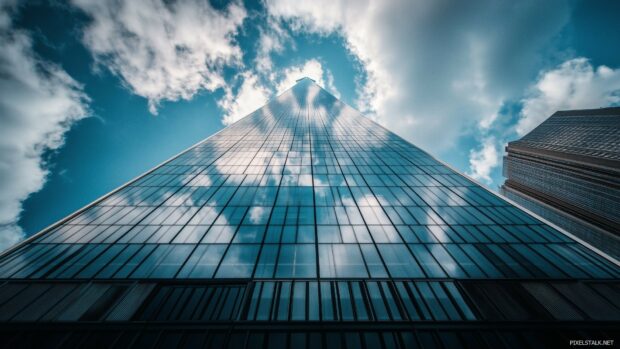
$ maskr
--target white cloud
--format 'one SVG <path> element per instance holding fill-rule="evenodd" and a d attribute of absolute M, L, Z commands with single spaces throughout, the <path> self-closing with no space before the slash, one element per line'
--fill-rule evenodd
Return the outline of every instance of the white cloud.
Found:
<path fill-rule="evenodd" d="M 516 130 L 519 136 L 525 135 L 555 112 L 559 110 L 597 108 L 620 104 L 620 69 L 612 69 L 606 66 L 600 66 L 595 69 L 585 58 L 577 58 L 565 62 L 557 67 L 541 73 L 537 81 L 530 89 L 529 96 L 522 101 L 523 107 Z"/>
<path fill-rule="evenodd" d="M 225 85 L 223 67 L 240 64 L 241 52 L 233 37 L 237 32 L 247 14 L 243 6 L 235 2 L 223 10 L 215 10 L 208 1 L 196 0 L 183 0 L 172 2 L 157 0 L 134 1 L 126 0 L 73 0 L 74 4 L 93 19 L 84 32 L 84 43 L 94 56 L 98 64 L 106 66 L 113 72 L 121 77 L 129 89 L 134 93 L 148 99 L 150 111 L 156 115 L 159 102 L 165 100 L 174 101 L 182 99 L 189 100 L 201 89 L 212 91 Z"/>
<path fill-rule="evenodd" d="M 258 77 L 248 71 L 239 75 L 242 83 L 235 95 L 230 87 L 225 88 L 226 94 L 218 103 L 219 107 L 225 112 L 222 120 L 223 125 L 229 125 L 242 118 L 265 104 L 271 93 L 269 89 L 261 84 Z"/>
<path fill-rule="evenodd" d="M 328 70 L 327 69 L 325 73 L 326 79 L 326 84 L 325 88 L 330 92 L 337 98 L 341 98 L 341 94 L 340 93 L 335 86 L 333 74 Z"/>
<path fill-rule="evenodd" d="M 0 85 L 0 146 L 0 223 L 0 251 L 24 238 L 24 233 L 17 223 L 22 211 L 22 202 L 31 194 L 41 189 L 45 183 L 47 174 L 46 165 L 42 157 L 44 152 L 57 149 L 63 145 L 64 135 L 74 122 L 85 117 L 88 112 L 87 108 L 88 98 L 82 91 L 82 87 L 58 66 L 41 60 L 33 53 L 31 40 L 26 33 L 13 28 L 10 16 L 13 7 L 6 4 L 0 6 Z"/>
<path fill-rule="evenodd" d="M 497 148 L 496 141 L 493 137 L 489 137 L 484 139 L 479 150 L 470 149 L 470 158 L 469 156 L 470 170 L 468 175 L 476 179 L 486 181 L 484 182 L 491 183 L 491 171 L 500 164 L 501 155 Z"/>
<path fill-rule="evenodd" d="M 453 148 L 464 133 L 475 133 L 493 123 L 503 102 L 508 99 L 518 97 L 539 68 L 539 52 L 569 19 L 569 9 L 564 1 L 542 3 L 538 1 L 500 2 L 483 0 L 458 2 L 448 1 L 411 1 L 317 0 L 309 2 L 286 0 L 267 0 L 267 8 L 273 17 L 289 22 L 295 30 L 322 34 L 337 33 L 343 37 L 350 52 L 361 61 L 368 77 L 361 87 L 358 106 L 363 112 L 374 114 L 374 118 L 413 142 L 437 154 L 445 154 Z"/>
<path fill-rule="evenodd" d="M 295 44 L 287 31 L 281 26 L 280 22 L 276 21 L 271 17 L 268 17 L 266 26 L 259 29 L 259 38 L 256 49 L 257 52 L 255 60 L 256 65 L 255 70 L 262 74 L 268 74 L 272 71 L 273 65 L 271 58 L 271 53 L 282 53 L 285 47 L 285 44 L 289 44 L 294 48 Z"/>

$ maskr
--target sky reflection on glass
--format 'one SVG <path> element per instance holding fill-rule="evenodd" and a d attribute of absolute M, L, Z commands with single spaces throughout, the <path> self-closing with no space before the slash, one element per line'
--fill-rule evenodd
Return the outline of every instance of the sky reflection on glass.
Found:
<path fill-rule="evenodd" d="M 119 190 L 0 260 L 0 277 L 7 278 L 229 278 L 239 279 L 368 278 L 608 278 L 620 275 L 617 268 L 586 248 L 493 195 L 444 166 L 429 155 L 386 130 L 339 101 L 306 78 L 252 114 Z"/>

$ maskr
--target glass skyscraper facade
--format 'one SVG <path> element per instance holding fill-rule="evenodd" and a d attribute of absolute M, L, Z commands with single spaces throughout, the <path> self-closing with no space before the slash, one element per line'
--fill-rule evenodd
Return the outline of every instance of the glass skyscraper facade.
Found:
<path fill-rule="evenodd" d="M 0 337 L 6 347 L 22 347 L 259 348 L 481 348 L 566 346 L 571 339 L 616 339 L 620 317 L 620 268 L 617 261 L 592 250 L 486 190 L 333 97 L 309 79 L 302 79 L 293 87 L 248 116 L 15 247 L 0 256 Z"/>
<path fill-rule="evenodd" d="M 616 258 L 620 258 L 620 107 L 585 110 L 558 111 L 529 133 L 520 139 L 508 144 L 504 161 L 504 174 L 507 179 L 501 189 L 504 195 Z"/>

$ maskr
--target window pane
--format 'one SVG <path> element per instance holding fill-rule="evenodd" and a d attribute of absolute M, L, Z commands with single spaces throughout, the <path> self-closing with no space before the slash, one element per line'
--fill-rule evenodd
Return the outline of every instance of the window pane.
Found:
<path fill-rule="evenodd" d="M 217 272 L 216 277 L 219 278 L 246 278 L 251 276 L 254 268 L 260 245 L 236 245 L 232 244 L 229 248 Z"/>
<path fill-rule="evenodd" d="M 281 246 L 276 273 L 276 278 L 305 277 L 316 277 L 316 264 L 315 249 L 314 245 L 302 244 L 284 244 Z"/>
<path fill-rule="evenodd" d="M 362 277 L 366 277 L 368 276 L 358 244 L 319 244 L 320 276 L 325 278 Z"/>
<path fill-rule="evenodd" d="M 424 274 L 406 246 L 402 244 L 378 244 L 377 246 L 386 264 L 386 266 L 392 277 L 424 277 Z"/>
<path fill-rule="evenodd" d="M 179 273 L 177 277 L 180 278 L 211 278 L 213 275 L 226 249 L 226 245 L 199 245 L 194 251 L 185 265 Z"/>

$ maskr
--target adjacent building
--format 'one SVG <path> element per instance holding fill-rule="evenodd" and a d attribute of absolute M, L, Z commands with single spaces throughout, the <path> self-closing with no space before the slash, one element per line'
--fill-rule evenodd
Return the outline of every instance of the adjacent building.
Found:
<path fill-rule="evenodd" d="M 550 226 L 442 164 L 433 157 L 344 104 L 309 79 L 305 79 L 248 116 L 0 255 L 0 339 L 3 347 L 206 348 L 530 348 L 568 346 L 570 340 L 616 339 L 620 314 L 619 262 L 595 251 Z"/>
<path fill-rule="evenodd" d="M 620 257 L 620 107 L 583 110 L 558 111 L 524 137 L 508 144 L 504 161 L 504 175 L 507 179 L 501 189 L 503 194 L 509 198 L 616 258 Z"/>

